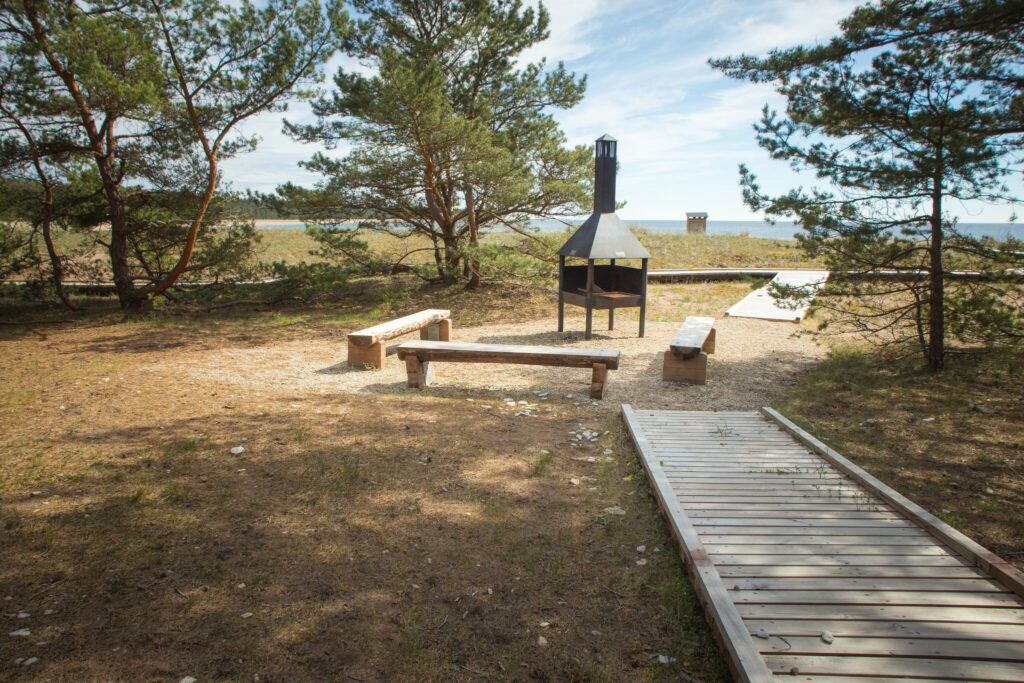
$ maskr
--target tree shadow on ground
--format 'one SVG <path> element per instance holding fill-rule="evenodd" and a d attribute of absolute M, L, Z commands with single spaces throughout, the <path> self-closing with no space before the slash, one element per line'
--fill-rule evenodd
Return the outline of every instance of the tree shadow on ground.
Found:
<path fill-rule="evenodd" d="M 278 680 L 469 680 L 510 671 L 531 677 L 621 679 L 643 672 L 644 678 L 670 678 L 675 668 L 651 664 L 650 653 L 670 651 L 682 619 L 695 649 L 712 647 L 698 609 L 669 621 L 662 612 L 660 585 L 680 571 L 653 503 L 641 489 L 622 483 L 623 461 L 589 465 L 568 443 L 565 421 L 543 416 L 524 421 L 480 413 L 464 402 L 412 395 L 373 402 L 352 395 L 278 397 L 259 413 L 207 408 L 138 425 L 98 424 L 56 437 L 37 495 L 17 487 L 4 494 L 2 523 L 8 540 L 0 551 L 0 588 L 13 609 L 27 611 L 31 636 L 16 641 L 0 665 L 4 677 L 113 679 L 185 677 Z M 637 544 L 660 545 L 666 551 L 642 571 L 634 565 Z M 615 503 L 631 509 L 628 518 L 606 518 L 600 510 Z M 40 657 L 28 670 L 15 663 L 14 657 Z M 590 486 L 571 486 L 571 476 L 587 477 Z M 536 647 L 541 633 L 558 647 Z M 615 435 L 605 445 L 624 448 Z M 554 455 L 541 459 L 541 445 Z"/>

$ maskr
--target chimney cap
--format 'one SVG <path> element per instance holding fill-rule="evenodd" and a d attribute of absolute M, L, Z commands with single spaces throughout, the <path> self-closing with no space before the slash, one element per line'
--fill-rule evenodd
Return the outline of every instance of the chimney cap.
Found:
<path fill-rule="evenodd" d="M 600 137 L 595 140 L 597 141 L 602 141 L 617 142 L 617 139 L 606 133 Z"/>

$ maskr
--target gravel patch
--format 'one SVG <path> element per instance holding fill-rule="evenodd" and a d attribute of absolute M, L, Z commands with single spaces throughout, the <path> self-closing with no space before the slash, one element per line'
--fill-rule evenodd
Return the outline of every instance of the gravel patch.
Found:
<path fill-rule="evenodd" d="M 619 349 L 623 353 L 619 369 L 610 372 L 604 400 L 598 406 L 616 411 L 625 402 L 639 408 L 697 410 L 750 410 L 766 405 L 795 382 L 797 376 L 825 357 L 826 350 L 797 324 L 734 318 L 717 319 L 716 352 L 709 357 L 707 385 L 697 386 L 665 382 L 661 378 L 662 355 L 679 327 L 679 322 L 648 322 L 645 339 L 636 337 L 636 321 L 622 321 L 615 331 L 598 330 L 591 341 L 583 340 L 582 321 L 569 318 L 566 333 L 554 332 L 554 320 L 540 320 L 520 324 L 459 328 L 457 320 L 453 334 L 457 341 Z M 252 395 L 283 394 L 300 398 L 303 393 L 331 394 L 336 393 L 387 394 L 410 391 L 471 397 L 498 402 L 504 397 L 535 400 L 538 393 L 547 393 L 543 401 L 593 407 L 588 394 L 591 372 L 585 369 L 499 364 L 434 363 L 435 384 L 424 390 L 407 389 L 404 364 L 391 354 L 381 371 L 351 369 L 347 364 L 345 338 L 313 337 L 307 340 L 277 342 L 268 347 L 221 347 L 195 353 L 184 359 L 148 366 L 153 372 L 173 368 L 197 378 Z M 390 344 L 418 337 L 414 334 Z"/>

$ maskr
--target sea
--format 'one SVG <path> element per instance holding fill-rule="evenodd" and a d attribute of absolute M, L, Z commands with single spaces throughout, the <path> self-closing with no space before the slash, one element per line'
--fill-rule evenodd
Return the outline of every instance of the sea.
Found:
<path fill-rule="evenodd" d="M 734 235 L 783 240 L 793 239 L 800 229 L 790 221 L 781 221 L 771 224 L 761 221 L 742 221 L 708 220 L 706 232 L 712 235 Z M 957 228 L 963 233 L 977 237 L 990 237 L 998 241 L 1005 241 L 1009 239 L 1024 240 L 1024 224 L 1008 223 L 958 223 Z M 622 219 L 630 227 L 642 228 L 655 232 L 677 233 L 686 231 L 686 220 L 640 220 Z M 548 219 L 535 219 L 530 221 L 531 226 L 542 232 L 556 232 L 580 225 L 586 217 L 564 221 Z M 279 223 L 268 220 L 262 220 L 257 223 L 257 227 L 263 229 L 304 229 L 304 224 L 295 222 Z"/>

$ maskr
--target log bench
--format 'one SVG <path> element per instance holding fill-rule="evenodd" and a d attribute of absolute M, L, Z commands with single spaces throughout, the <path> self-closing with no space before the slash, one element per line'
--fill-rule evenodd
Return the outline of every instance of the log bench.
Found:
<path fill-rule="evenodd" d="M 428 309 L 355 332 L 348 334 L 348 362 L 350 366 L 358 368 L 372 367 L 379 370 L 383 365 L 386 353 L 385 341 L 419 330 L 421 339 L 429 339 L 432 335 L 443 341 L 450 341 L 452 330 L 450 310 Z"/>
<path fill-rule="evenodd" d="M 714 326 L 715 318 L 690 316 L 686 318 L 683 325 L 673 339 L 664 355 L 663 372 L 663 380 L 678 381 L 694 384 L 706 384 L 707 355 L 714 353 L 716 332 Z"/>
<path fill-rule="evenodd" d="M 406 362 L 409 388 L 429 386 L 432 381 L 431 361 L 450 362 L 499 363 L 592 368 L 591 398 L 602 399 L 607 379 L 607 372 L 618 368 L 621 353 L 617 350 L 593 349 L 579 349 L 556 347 L 422 341 L 408 341 L 397 347 L 398 357 Z"/>

